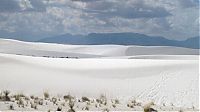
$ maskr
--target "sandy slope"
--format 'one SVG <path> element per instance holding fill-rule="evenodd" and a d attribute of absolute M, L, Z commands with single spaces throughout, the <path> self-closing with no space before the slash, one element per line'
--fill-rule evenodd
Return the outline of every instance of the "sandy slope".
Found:
<path fill-rule="evenodd" d="M 198 50 L 192 49 L 173 47 L 169 47 L 133 46 L 107 45 L 65 45 L 41 43 L 22 42 L 20 41 L 5 39 L 0 39 L 0 90 L 8 89 L 15 92 L 21 92 L 31 94 L 41 94 L 46 90 L 53 94 L 66 94 L 70 93 L 77 96 L 88 96 L 95 97 L 105 93 L 110 98 L 118 98 L 122 100 L 133 98 L 140 100 L 144 102 L 153 101 L 159 105 L 165 104 L 170 106 L 172 102 L 177 107 L 183 107 L 190 108 L 193 106 L 198 107 L 198 78 L 199 74 L 198 67 L 198 54 Z M 67 59 L 66 57 L 91 58 L 89 59 Z M 55 58 L 45 58 L 48 57 L 57 57 Z M 58 58 L 60 57 L 64 57 L 66 58 Z"/>
<path fill-rule="evenodd" d="M 114 59 L 110 60 L 106 59 L 96 59 L 92 60 L 88 59 L 68 59 L 50 58 L 38 57 L 20 56 L 9 54 L 0 54 L 0 89 L 9 89 L 13 91 L 18 91 L 31 94 L 37 94 L 42 93 L 45 89 L 53 93 L 61 93 L 59 94 L 71 93 L 78 96 L 84 95 L 91 96 L 99 96 L 99 94 L 104 93 L 109 97 L 116 97 L 124 99 L 134 97 L 143 101 L 150 101 L 152 100 L 158 104 L 164 103 L 169 106 L 172 102 L 175 106 L 186 107 L 198 106 L 198 62 L 196 59 L 180 60 L 148 59 L 149 60 L 141 59 L 134 59 L 130 60 L 118 59 Z"/>
<path fill-rule="evenodd" d="M 33 56 L 40 56 L 61 57 L 68 57 L 89 58 L 100 58 L 98 57 L 105 58 L 110 58 L 108 57 L 117 58 L 126 58 L 131 56 L 140 55 L 194 55 L 199 53 L 200 52 L 196 49 L 192 49 L 176 47 L 160 46 L 131 46 L 111 45 L 65 45 L 57 44 L 41 43 L 37 43 L 25 42 L 14 40 L 4 39 L 0 39 L 0 53 L 19 54 Z"/>

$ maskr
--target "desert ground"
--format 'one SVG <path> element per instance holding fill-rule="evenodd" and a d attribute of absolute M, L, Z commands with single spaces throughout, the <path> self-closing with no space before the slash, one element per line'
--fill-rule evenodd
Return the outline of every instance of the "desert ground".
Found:
<path fill-rule="evenodd" d="M 36 43 L 27 42 L 5 39 L 0 39 L 0 110 L 30 110 L 53 111 L 57 110 L 68 111 L 83 111 L 87 110 L 96 111 L 143 111 L 150 108 L 160 111 L 199 111 L 199 84 L 199 72 L 198 59 L 199 61 L 198 49 L 192 49 L 176 47 L 158 46 L 132 46 L 110 45 L 64 45 L 58 44 Z"/>

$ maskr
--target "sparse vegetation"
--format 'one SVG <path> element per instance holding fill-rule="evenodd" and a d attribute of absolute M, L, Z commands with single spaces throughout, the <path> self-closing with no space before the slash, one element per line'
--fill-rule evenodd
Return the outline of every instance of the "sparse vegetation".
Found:
<path fill-rule="evenodd" d="M 38 103 L 39 105 L 43 105 L 43 99 L 39 99 Z"/>
<path fill-rule="evenodd" d="M 134 104 L 127 104 L 127 107 L 132 108 L 134 108 Z"/>
<path fill-rule="evenodd" d="M 99 98 L 100 99 L 96 99 L 97 102 L 104 105 L 107 105 L 107 99 L 105 95 L 101 94 Z"/>
<path fill-rule="evenodd" d="M 75 112 L 74 107 L 74 101 L 70 100 L 69 101 L 68 105 L 70 109 L 69 108 L 68 112 Z"/>
<path fill-rule="evenodd" d="M 119 100 L 117 99 L 113 100 L 115 101 L 115 104 L 120 104 Z"/>
<path fill-rule="evenodd" d="M 172 110 L 171 108 L 175 108 L 173 110 L 178 109 L 180 109 L 179 112 L 183 112 L 183 109 L 181 109 L 177 107 L 175 107 L 175 105 L 171 103 L 169 106 L 170 107 L 162 108 L 164 104 L 164 103 L 159 106 L 155 105 L 154 102 L 150 102 L 146 104 L 144 104 L 138 100 L 133 99 L 128 101 L 128 103 L 126 103 L 118 99 L 107 99 L 107 97 L 106 96 L 101 94 L 99 98 L 96 98 L 96 99 L 84 96 L 79 99 L 79 98 L 72 97 L 71 95 L 66 95 L 62 96 L 62 95 L 50 98 L 49 93 L 44 91 L 43 96 L 45 97 L 37 97 L 32 95 L 30 96 L 26 96 L 22 93 L 18 94 L 13 94 L 15 95 L 10 94 L 10 91 L 4 91 L 0 93 L 0 103 L 5 103 L 2 105 L 7 105 L 7 109 L 10 110 L 17 110 L 15 111 L 22 110 L 27 110 L 31 108 L 35 110 L 41 111 L 39 110 L 45 107 L 46 111 L 54 110 L 59 111 L 75 112 L 75 110 L 80 110 L 87 111 L 91 110 L 92 111 L 101 110 L 105 112 L 109 112 L 111 110 L 116 110 L 120 109 L 120 111 L 122 106 L 123 108 L 121 109 L 134 110 L 140 110 L 141 112 L 142 108 L 144 112 L 157 112 L 157 109 L 162 110 L 167 109 Z M 193 106 L 187 109 L 191 110 L 198 110 Z M 65 108 L 67 106 L 70 108 Z"/>
<path fill-rule="evenodd" d="M 153 108 L 151 107 L 156 104 L 152 103 L 154 102 L 149 102 L 151 103 L 148 103 L 144 105 L 144 112 L 156 112 L 158 111 Z"/>
<path fill-rule="evenodd" d="M 57 111 L 62 111 L 62 107 L 60 106 L 58 106 Z"/>
<path fill-rule="evenodd" d="M 116 108 L 116 105 L 114 104 L 111 105 L 113 106 L 111 107 Z"/>
<path fill-rule="evenodd" d="M 17 103 L 19 107 L 23 107 L 24 109 L 24 102 L 22 98 L 19 98 L 18 102 L 17 100 Z"/>
<path fill-rule="evenodd" d="M 85 102 L 90 102 L 90 99 L 86 97 L 82 97 L 82 101 Z"/>
<path fill-rule="evenodd" d="M 75 98 L 69 94 L 70 95 L 65 95 L 62 97 L 66 100 L 64 101 L 69 101 Z"/>
<path fill-rule="evenodd" d="M 19 101 L 17 100 L 21 100 L 19 99 L 23 97 L 25 98 L 25 95 L 21 93 L 19 94 L 13 95 L 14 99 L 15 97 L 15 100 Z"/>
<path fill-rule="evenodd" d="M 53 104 L 56 104 L 57 100 L 57 98 L 53 97 L 52 100 Z"/>
<path fill-rule="evenodd" d="M 37 109 L 37 104 L 36 104 L 32 102 L 31 103 L 31 108 Z"/>
<path fill-rule="evenodd" d="M 29 97 L 32 99 L 36 98 L 32 95 Z"/>
<path fill-rule="evenodd" d="M 1 93 L 2 94 L 0 99 L 3 101 L 11 101 L 9 96 L 10 92 L 9 90 L 6 90 Z"/>
<path fill-rule="evenodd" d="M 46 101 L 50 96 L 48 92 L 46 92 L 48 91 L 44 92 L 44 97 Z"/>
<path fill-rule="evenodd" d="M 10 104 L 9 106 L 9 110 L 14 110 L 14 108 L 13 104 Z"/>

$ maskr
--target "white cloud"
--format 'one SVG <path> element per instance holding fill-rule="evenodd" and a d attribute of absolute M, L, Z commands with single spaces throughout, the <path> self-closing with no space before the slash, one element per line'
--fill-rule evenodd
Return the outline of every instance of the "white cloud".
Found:
<path fill-rule="evenodd" d="M 67 0 L 0 0 L 0 33 L 5 36 L 6 35 L 12 34 L 12 36 L 23 36 L 29 34 L 28 38 L 32 37 L 33 38 L 39 38 L 53 35 L 57 35 L 65 33 L 80 34 L 84 34 L 94 32 L 133 32 L 142 33 L 150 35 L 164 36 L 171 39 L 183 39 L 194 36 L 198 35 L 199 16 L 198 13 L 199 8 L 197 2 L 199 0 L 131 0 L 125 0 L 121 1 L 117 0 L 81 0 L 77 1 Z"/>

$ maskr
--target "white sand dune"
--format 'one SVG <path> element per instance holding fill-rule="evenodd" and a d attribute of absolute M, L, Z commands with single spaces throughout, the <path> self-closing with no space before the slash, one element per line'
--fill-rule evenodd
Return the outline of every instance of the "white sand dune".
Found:
<path fill-rule="evenodd" d="M 40 56 L 61 57 L 67 57 L 90 58 L 100 58 L 98 57 L 105 58 L 111 57 L 114 58 L 120 58 L 129 56 L 142 55 L 198 55 L 199 52 L 198 49 L 191 49 L 178 47 L 160 46 L 131 46 L 111 45 L 64 45 L 58 44 L 40 43 L 24 42 L 15 40 L 5 39 L 0 39 L 0 53 L 17 54 L 27 55 L 32 56 Z"/>
<path fill-rule="evenodd" d="M 82 45 L 63 45 L 53 44 L 37 43 L 23 42 L 12 40 L 0 39 L 0 89 L 3 90 L 7 89 L 18 92 L 22 92 L 32 94 L 40 94 L 47 89 L 50 93 L 61 94 L 70 93 L 79 96 L 89 96 L 93 97 L 98 96 L 102 93 L 106 94 L 110 98 L 115 97 L 123 99 L 135 98 L 145 102 L 149 101 L 153 101 L 160 106 L 164 103 L 170 106 L 172 102 L 176 107 L 184 107 L 189 108 L 193 106 L 198 107 L 199 104 L 198 99 L 198 78 L 199 74 L 198 67 L 198 54 L 198 50 L 174 47 L 156 47 L 134 46 L 103 45 L 88 46 Z M 94 59 L 77 59 L 55 58 L 46 58 L 41 56 L 64 57 L 69 56 L 83 58 L 96 58 Z M 111 59 L 102 59 L 104 58 L 113 58 Z M 16 54 L 22 54 L 20 55 L 14 55 Z"/>
<path fill-rule="evenodd" d="M 77 60 L 75 59 L 66 59 L 50 58 L 38 57 L 20 56 L 8 54 L 0 54 L 0 72 L 1 70 L 0 79 L 0 89 L 9 89 L 15 91 L 19 91 L 27 93 L 42 93 L 45 89 L 53 93 L 69 93 L 69 92 L 78 96 L 83 95 L 93 96 L 97 96 L 102 93 L 106 93 L 105 94 L 110 97 L 127 98 L 133 97 L 138 98 L 145 101 L 150 101 L 152 100 L 159 104 L 165 103 L 170 104 L 172 103 L 177 106 L 186 107 L 198 106 L 198 64 L 197 60 L 151 60 L 134 59 L 130 60 L 119 60 L 114 59 L 110 60 L 104 59 L 94 59 L 96 60 L 82 59 Z"/>

